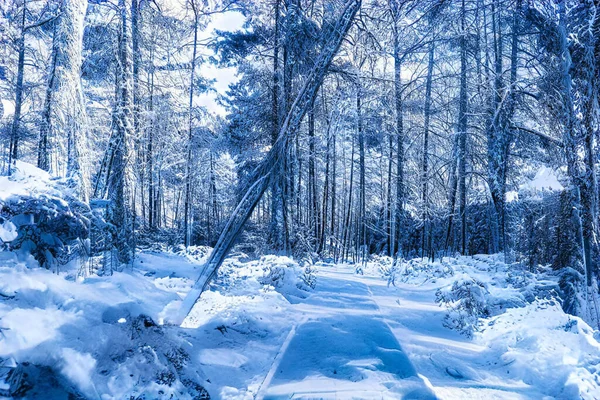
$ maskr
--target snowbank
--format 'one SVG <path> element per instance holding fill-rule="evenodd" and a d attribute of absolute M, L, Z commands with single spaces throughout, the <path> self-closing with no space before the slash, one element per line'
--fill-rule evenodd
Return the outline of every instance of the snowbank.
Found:
<path fill-rule="evenodd" d="M 74 270 L 55 274 L 41 268 L 32 260 L 21 261 L 13 252 L 0 251 L 0 395 L 25 395 L 31 398 L 40 398 L 48 393 L 53 397 L 81 396 L 85 398 L 173 398 L 182 399 L 201 398 L 208 390 L 214 398 L 252 399 L 295 318 L 289 311 L 290 303 L 285 296 L 292 298 L 310 289 L 302 280 L 306 270 L 288 258 L 274 256 L 252 261 L 243 261 L 243 255 L 227 259 L 210 291 L 203 294 L 183 328 L 160 324 L 178 305 L 190 289 L 202 264 L 195 259 L 204 260 L 210 249 L 193 249 L 192 254 L 182 255 L 171 253 L 142 253 L 132 269 L 102 277 L 75 278 Z"/>
<path fill-rule="evenodd" d="M 480 356 L 481 360 L 488 360 L 489 364 L 504 370 L 508 379 L 530 385 L 546 395 L 566 399 L 600 399 L 600 344 L 592 328 L 579 318 L 565 314 L 561 306 L 559 297 L 558 278 L 551 270 L 541 270 L 534 274 L 518 263 L 504 264 L 502 255 L 479 255 L 471 257 L 446 258 L 440 262 L 428 263 L 417 260 L 408 263 L 401 276 L 406 281 L 415 284 L 437 287 L 437 302 L 447 310 L 443 326 L 466 334 L 474 343 L 487 349 Z"/>
<path fill-rule="evenodd" d="M 521 380 L 525 383 L 542 389 L 548 395 L 566 399 L 598 399 L 600 395 L 600 344 L 594 337 L 593 331 L 582 319 L 565 314 L 557 301 L 537 299 L 532 303 L 520 308 L 511 308 L 501 315 L 483 320 L 481 331 L 475 337 L 475 341 L 490 348 L 487 356 L 499 359 L 510 378 Z"/>

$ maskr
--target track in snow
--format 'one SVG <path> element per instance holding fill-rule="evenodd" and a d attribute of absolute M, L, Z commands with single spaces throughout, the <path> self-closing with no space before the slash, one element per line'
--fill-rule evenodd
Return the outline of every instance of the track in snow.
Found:
<path fill-rule="evenodd" d="M 300 324 L 290 333 L 263 384 L 256 399 L 298 399 L 302 398 L 319 399 L 431 399 L 436 397 L 425 382 L 421 379 L 385 320 L 367 284 L 354 279 L 354 274 L 327 269 L 320 275 L 315 293 L 296 307 L 301 312 L 305 314 L 306 322 Z"/>

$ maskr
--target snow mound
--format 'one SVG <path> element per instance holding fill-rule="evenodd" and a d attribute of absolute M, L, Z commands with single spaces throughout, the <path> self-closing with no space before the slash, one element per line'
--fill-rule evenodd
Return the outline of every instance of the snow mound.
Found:
<path fill-rule="evenodd" d="M 212 248 L 208 246 L 189 246 L 187 249 L 183 246 L 178 246 L 175 251 L 175 254 L 185 257 L 192 262 L 202 263 L 206 262 L 212 250 Z"/>
<path fill-rule="evenodd" d="M 33 255 L 40 265 L 49 268 L 66 264 L 81 254 L 86 253 L 89 246 L 87 239 L 89 232 L 90 222 L 93 218 L 90 208 L 73 196 L 72 182 L 67 179 L 54 179 L 46 172 L 29 164 L 17 161 L 13 175 L 0 177 L 0 249 L 7 248 L 13 250 L 21 249 L 21 253 Z"/>
<path fill-rule="evenodd" d="M 62 193 L 53 186 L 51 182 L 51 176 L 46 172 L 30 164 L 17 160 L 15 168 L 11 176 L 0 176 L 0 201 L 5 201 L 13 196 L 36 197 L 49 195 L 58 197 L 62 197 Z"/>
<path fill-rule="evenodd" d="M 297 263 L 288 257 L 268 256 L 263 256 L 259 262 L 263 267 L 265 275 L 258 281 L 264 285 L 271 285 L 279 292 L 286 296 L 306 297 L 305 292 L 312 290 L 316 284 L 316 279 L 310 266 L 302 267 Z"/>
<path fill-rule="evenodd" d="M 597 399 L 600 394 L 600 344 L 594 337 L 593 330 L 580 318 L 565 314 L 557 301 L 553 300 L 538 299 L 523 307 L 509 309 L 503 314 L 483 320 L 481 332 L 475 335 L 476 342 L 489 346 L 491 353 L 502 361 L 507 375 L 513 379 L 519 379 L 526 383 L 543 389 L 547 395 L 572 399 Z"/>
<path fill-rule="evenodd" d="M 282 294 L 286 299 L 293 301 L 293 297 L 304 298 L 316 286 L 316 278 L 314 268 L 309 265 L 301 266 L 291 258 L 284 256 L 266 255 L 257 260 L 245 261 L 249 258 L 241 252 L 225 260 L 218 273 L 218 277 L 213 284 L 212 288 L 220 288 L 231 294 L 246 294 L 250 292 L 255 293 L 260 290 L 267 290 L 272 289 Z"/>
<path fill-rule="evenodd" d="M 431 263 L 418 259 L 407 262 L 402 277 L 410 285 L 419 286 L 421 290 L 433 290 L 436 295 L 436 301 L 445 311 L 439 325 L 460 332 L 465 341 L 482 349 L 473 361 L 489 368 L 490 376 L 467 365 L 462 365 L 455 360 L 442 362 L 440 353 L 431 359 L 433 363 L 443 365 L 446 374 L 456 379 L 477 381 L 487 379 L 494 375 L 505 376 L 507 381 L 537 390 L 543 395 L 563 399 L 600 399 L 600 334 L 579 318 L 566 314 L 563 310 L 559 296 L 558 275 L 548 268 L 539 267 L 535 274 L 519 263 L 505 263 L 502 254 L 466 257 L 446 258 L 439 262 Z M 445 268 L 453 272 L 446 274 L 440 274 Z"/>
<path fill-rule="evenodd" d="M 0 364 L 11 363 L 11 368 L 0 368 L 0 394 L 33 398 L 141 398 L 157 398 L 162 396 L 185 399 L 202 398 L 204 378 L 198 368 L 190 362 L 191 344 L 180 338 L 178 327 L 159 326 L 155 322 L 167 304 L 180 298 L 177 294 L 160 290 L 152 283 L 152 279 L 138 273 L 116 273 L 110 277 L 94 277 L 76 280 L 66 274 L 54 274 L 47 270 L 20 262 L 12 253 L 2 252 L 0 271 Z"/>

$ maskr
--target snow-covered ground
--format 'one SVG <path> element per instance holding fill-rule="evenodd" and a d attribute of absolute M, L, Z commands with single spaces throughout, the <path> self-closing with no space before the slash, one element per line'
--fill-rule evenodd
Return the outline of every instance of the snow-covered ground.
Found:
<path fill-rule="evenodd" d="M 369 279 L 374 297 L 392 329 L 419 373 L 427 377 L 439 399 L 540 399 L 547 398 L 570 399 L 600 399 L 600 346 L 597 333 L 580 319 L 565 314 L 553 296 L 555 284 L 549 275 L 546 281 L 544 273 L 537 279 L 516 265 L 505 265 L 499 256 L 475 256 L 445 259 L 443 263 L 425 264 L 417 260 L 404 265 L 397 274 L 394 287 L 388 287 L 373 277 L 352 279 Z M 457 317 L 457 303 L 438 306 L 434 299 L 451 288 L 454 283 L 474 280 L 483 285 L 482 291 L 471 297 L 476 299 L 480 296 L 489 317 L 479 318 L 471 337 L 446 327 Z"/>
<path fill-rule="evenodd" d="M 75 278 L 68 273 L 54 274 L 8 252 L 0 253 L 0 356 L 6 366 L 0 368 L 0 376 L 19 369 L 27 398 L 64 398 L 68 392 L 88 398 L 119 399 L 145 395 L 150 398 L 195 398 L 203 386 L 213 398 L 233 399 L 280 398 L 489 399 L 600 398 L 600 346 L 591 329 L 580 319 L 565 315 L 551 294 L 552 280 L 518 280 L 496 256 L 461 257 L 430 265 L 416 260 L 396 271 L 395 287 L 382 278 L 377 268 L 386 261 L 370 264 L 363 275 L 356 275 L 351 265 L 317 265 L 314 291 L 302 280 L 305 270 L 288 258 L 270 256 L 249 262 L 241 255 L 228 259 L 211 291 L 204 294 L 182 327 L 161 325 L 189 289 L 206 252 L 197 252 L 193 257 L 169 253 L 142 253 L 132 269 L 105 277 Z M 489 317 L 479 319 L 470 337 L 447 327 L 453 304 L 438 305 L 436 298 L 456 282 L 474 279 L 482 284 Z"/>
<path fill-rule="evenodd" d="M 77 278 L 66 272 L 58 275 L 37 267 L 31 259 L 21 261 L 14 253 L 2 252 L 0 264 L 0 358 L 6 366 L 0 368 L 0 378 L 6 381 L 16 380 L 28 398 L 64 398 L 68 393 L 90 398 L 120 399 L 141 396 L 148 398 L 196 398 L 201 385 L 215 398 L 253 398 L 294 321 L 288 309 L 289 302 L 280 291 L 290 298 L 296 298 L 301 289 L 287 287 L 285 275 L 303 285 L 296 272 L 303 270 L 288 258 L 266 258 L 258 261 L 243 263 L 234 258 L 229 259 L 214 290 L 205 294 L 182 328 L 161 324 L 190 288 L 202 260 L 169 253 L 141 253 L 132 269 L 104 277 Z M 278 279 L 267 282 L 275 265 L 282 270 Z M 5 396 L 9 389 L 7 381 L 0 390 Z"/>
<path fill-rule="evenodd" d="M 20 223 L 29 224 L 20 213 L 0 226 L 0 331 L 0 397 L 59 399 L 68 398 L 111 399 L 199 399 L 206 398 L 239 399 L 313 398 L 334 399 L 545 399 L 600 399 L 600 335 L 580 319 L 564 314 L 557 299 L 556 277 L 546 269 L 531 273 L 518 264 L 506 265 L 499 255 L 449 258 L 433 263 L 413 260 L 392 266 L 390 258 L 374 257 L 363 269 L 365 275 L 357 275 L 355 265 L 301 265 L 286 257 L 266 256 L 254 261 L 243 254 L 232 254 L 222 266 L 218 276 L 181 326 L 169 325 L 211 250 L 200 246 L 186 251 L 141 252 L 132 267 L 101 277 L 74 262 L 53 271 L 41 267 L 25 248 L 9 252 Z M 32 166 L 20 162 L 13 177 L 0 177 L 0 201 L 18 205 L 22 198 L 43 200 L 44 209 L 57 204 L 56 214 L 72 215 L 64 198 L 67 187 Z"/>

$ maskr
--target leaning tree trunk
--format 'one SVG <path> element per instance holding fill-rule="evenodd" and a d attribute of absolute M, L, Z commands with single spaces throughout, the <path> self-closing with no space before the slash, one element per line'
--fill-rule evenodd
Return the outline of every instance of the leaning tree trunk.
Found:
<path fill-rule="evenodd" d="M 189 313 L 201 294 L 215 275 L 218 269 L 239 235 L 245 223 L 260 200 L 271 180 L 277 176 L 287 155 L 287 148 L 290 141 L 297 133 L 301 122 L 314 100 L 318 90 L 331 63 L 352 23 L 361 4 L 361 0 L 349 0 L 340 15 L 339 19 L 324 43 L 323 48 L 311 72 L 291 107 L 285 120 L 282 125 L 276 142 L 267 155 L 254 172 L 251 183 L 244 196 L 230 217 L 221 234 L 217 243 L 194 285 L 181 306 L 179 314 L 174 322 L 181 323 Z"/>
<path fill-rule="evenodd" d="M 89 187 L 89 180 L 87 169 L 82 163 L 82 154 L 85 148 L 87 124 L 87 117 L 80 75 L 84 21 L 88 4 L 87 0 L 61 0 L 60 5 L 60 14 L 55 23 L 55 29 L 53 38 L 52 55 L 44 110 L 42 114 L 42 120 L 38 150 L 38 164 L 41 168 L 49 169 L 49 155 L 52 150 L 49 144 L 53 141 L 66 139 L 67 157 L 66 176 L 72 179 L 77 195 L 83 199 L 87 199 Z"/>

